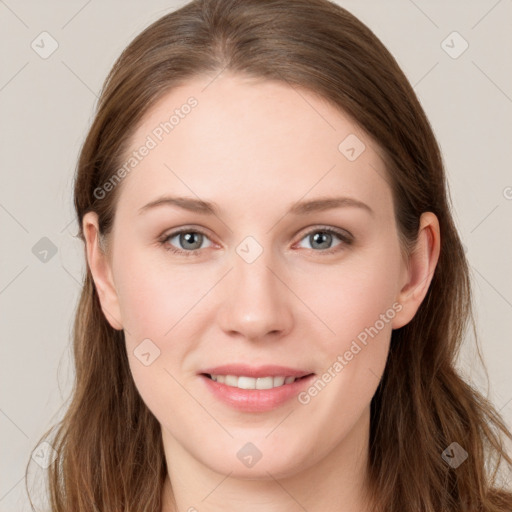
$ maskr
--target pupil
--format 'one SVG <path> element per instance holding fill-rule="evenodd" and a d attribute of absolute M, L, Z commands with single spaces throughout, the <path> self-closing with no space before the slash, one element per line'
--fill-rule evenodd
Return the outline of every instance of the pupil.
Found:
<path fill-rule="evenodd" d="M 188 243 L 193 245 L 194 244 L 194 240 L 193 240 L 195 236 L 201 236 L 201 234 L 197 233 L 184 233 L 183 235 L 182 233 L 182 238 Z M 199 242 L 198 247 L 192 247 L 192 249 L 195 249 L 200 247 L 201 243 L 200 244 Z M 197 240 L 195 243 L 197 244 Z"/>
<path fill-rule="evenodd" d="M 331 234 L 323 232 L 317 232 L 317 233 L 313 235 L 313 236 L 315 243 L 318 243 L 323 246 L 320 248 L 328 248 L 330 240 L 332 236 Z"/>

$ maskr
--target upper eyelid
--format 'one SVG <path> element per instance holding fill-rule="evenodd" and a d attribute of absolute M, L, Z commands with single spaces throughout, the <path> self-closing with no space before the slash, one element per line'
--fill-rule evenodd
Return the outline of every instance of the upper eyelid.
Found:
<path fill-rule="evenodd" d="M 353 236 L 349 231 L 343 228 L 338 228 L 333 226 L 325 225 L 316 225 L 310 226 L 301 231 L 306 235 L 312 232 L 319 231 L 323 230 L 333 232 L 341 236 L 345 235 L 352 238 Z"/>

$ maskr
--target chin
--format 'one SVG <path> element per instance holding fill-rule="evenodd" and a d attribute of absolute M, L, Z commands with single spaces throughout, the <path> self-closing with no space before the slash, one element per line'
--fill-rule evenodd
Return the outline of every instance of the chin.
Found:
<path fill-rule="evenodd" d="M 294 475 L 314 462 L 312 457 L 308 457 L 299 446 L 294 447 L 273 446 L 267 442 L 263 447 L 264 439 L 260 442 L 256 441 L 253 443 L 249 441 L 232 443 L 229 447 L 220 451 L 213 461 L 211 458 L 203 459 L 203 463 L 218 473 L 227 474 L 234 478 L 253 480 L 262 480 L 287 478 Z M 226 457 L 226 453 L 233 453 L 235 457 Z M 294 449 L 298 452 L 292 453 Z"/>

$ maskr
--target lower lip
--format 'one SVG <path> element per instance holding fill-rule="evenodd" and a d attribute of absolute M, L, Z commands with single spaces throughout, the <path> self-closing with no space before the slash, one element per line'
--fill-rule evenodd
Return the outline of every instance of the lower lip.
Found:
<path fill-rule="evenodd" d="M 220 400 L 226 404 L 239 410 L 247 412 L 265 412 L 276 408 L 283 404 L 295 396 L 303 389 L 308 386 L 316 375 L 313 374 L 290 383 L 270 389 L 262 390 L 250 389 L 248 390 L 226 385 L 215 381 L 204 375 L 199 375 L 210 391 Z"/>

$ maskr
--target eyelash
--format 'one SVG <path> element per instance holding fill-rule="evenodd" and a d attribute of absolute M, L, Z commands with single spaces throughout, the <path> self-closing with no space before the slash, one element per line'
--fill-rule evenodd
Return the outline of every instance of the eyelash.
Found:
<path fill-rule="evenodd" d="M 164 249 L 173 253 L 187 257 L 195 256 L 199 256 L 201 249 L 197 249 L 189 251 L 179 249 L 167 243 L 169 240 L 182 233 L 198 233 L 208 238 L 208 235 L 202 230 L 194 228 L 183 228 L 165 235 L 159 240 L 160 245 L 164 246 Z M 343 242 L 330 249 L 320 250 L 308 249 L 311 251 L 326 254 L 333 254 L 339 251 L 339 247 L 344 245 L 348 246 L 352 244 L 353 242 L 351 235 L 333 228 L 325 227 L 320 226 L 306 233 L 299 241 L 302 240 L 308 236 L 317 232 L 332 234 L 338 237 Z"/>

